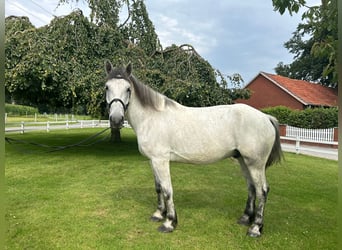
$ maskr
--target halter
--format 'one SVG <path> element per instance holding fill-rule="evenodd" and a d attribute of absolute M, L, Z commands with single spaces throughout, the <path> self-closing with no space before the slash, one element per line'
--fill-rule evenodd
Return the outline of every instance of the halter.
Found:
<path fill-rule="evenodd" d="M 119 98 L 115 98 L 111 100 L 108 104 L 108 108 L 110 108 L 113 103 L 116 102 L 120 102 L 120 103 L 123 107 L 124 108 L 124 112 L 126 112 L 128 108 L 129 104 L 129 100 L 128 103 L 126 104 Z M 112 78 L 119 79 L 125 79 L 124 77 L 119 74 L 114 77 Z M 130 100 L 131 95 L 131 91 L 129 91 L 129 98 Z"/>
<path fill-rule="evenodd" d="M 118 102 L 123 106 L 125 113 L 128 108 L 129 104 L 129 103 L 128 101 L 127 105 L 119 98 L 116 98 L 112 99 L 108 105 L 108 107 L 109 109 L 114 102 Z"/>

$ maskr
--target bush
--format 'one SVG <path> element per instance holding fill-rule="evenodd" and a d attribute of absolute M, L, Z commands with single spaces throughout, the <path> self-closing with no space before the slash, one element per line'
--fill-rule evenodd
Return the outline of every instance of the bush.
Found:
<path fill-rule="evenodd" d="M 292 110 L 286 107 L 279 106 L 278 107 L 274 107 L 262 109 L 263 112 L 271 115 L 277 118 L 280 124 L 286 124 L 292 126 L 304 128 L 316 129 L 336 127 L 338 126 L 338 108 L 317 108 L 301 110 Z"/>
<path fill-rule="evenodd" d="M 273 107 L 262 109 L 263 112 L 267 114 L 271 115 L 277 118 L 280 124 L 288 124 L 289 122 L 289 118 L 292 111 L 290 108 L 283 106 L 276 106 L 278 107 Z"/>
<path fill-rule="evenodd" d="M 7 113 L 10 115 L 33 115 L 36 113 L 38 113 L 38 108 L 31 107 L 29 106 L 19 105 L 9 104 L 5 103 L 5 113 Z"/>

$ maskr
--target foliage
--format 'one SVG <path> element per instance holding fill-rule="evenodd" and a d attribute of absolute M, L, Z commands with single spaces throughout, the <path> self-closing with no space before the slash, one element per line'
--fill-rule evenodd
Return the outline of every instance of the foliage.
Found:
<path fill-rule="evenodd" d="M 234 99 L 248 97 L 248 90 L 242 89 L 241 86 L 242 78 L 228 79 L 235 83 L 236 89 L 228 89 L 227 81 L 224 77 L 218 70 L 214 70 L 208 62 L 202 58 L 192 46 L 188 44 L 184 44 L 180 46 L 172 45 L 160 53 L 155 53 L 149 67 L 152 68 L 152 71 L 147 71 L 147 76 L 151 75 L 151 78 L 141 78 L 147 83 L 162 93 L 184 105 L 191 106 L 208 106 L 222 104 L 231 104 Z"/>
<path fill-rule="evenodd" d="M 186 164 L 172 164 L 172 172 L 175 202 L 179 220 L 178 228 L 171 234 L 162 234 L 157 231 L 158 223 L 150 222 L 149 217 L 156 208 L 157 203 L 153 178 L 147 159 L 139 154 L 136 139 L 131 129 L 123 129 L 122 134 L 123 140 L 122 144 L 113 144 L 107 141 L 88 147 L 79 147 L 48 154 L 40 152 L 46 150 L 32 145 L 6 144 L 6 220 L 7 228 L 6 249 L 187 249 L 337 249 L 337 213 L 338 171 L 337 162 L 313 157 L 286 153 L 286 161 L 280 166 L 274 166 L 268 169 L 267 174 L 270 191 L 265 212 L 265 228 L 261 239 L 252 239 L 246 236 L 246 227 L 237 224 L 236 221 L 243 211 L 247 194 L 245 182 L 237 162 L 233 160 L 224 160 L 213 164 L 201 166 L 193 166 Z M 21 135 L 10 135 L 14 138 L 50 145 L 61 145 L 74 144 L 100 131 L 100 129 L 82 129 L 84 130 L 52 131 L 44 134 L 34 132 Z"/>
<path fill-rule="evenodd" d="M 261 111 L 265 113 L 273 116 L 276 117 L 280 124 L 289 124 L 291 121 L 289 117 L 293 111 L 289 108 L 284 106 L 278 106 L 274 107 L 271 107 L 262 109 Z"/>
<path fill-rule="evenodd" d="M 266 108 L 261 111 L 271 115 L 275 116 L 281 124 L 286 124 L 292 126 L 303 128 L 316 129 L 330 128 L 334 127 L 338 127 L 338 108 L 317 108 L 301 110 L 292 110 L 286 107 L 278 106 L 279 107 Z"/>
<path fill-rule="evenodd" d="M 90 16 L 91 22 L 93 22 L 97 24 L 102 24 L 107 25 L 113 27 L 117 27 L 119 21 L 119 17 L 120 9 L 125 1 L 127 0 L 114 0 L 116 1 L 108 0 L 86 0 L 91 11 Z M 79 2 L 79 0 L 59 0 L 59 5 L 64 3 Z"/>
<path fill-rule="evenodd" d="M 272 0 L 275 10 L 283 14 L 287 9 L 291 15 L 294 12 L 298 12 L 300 8 L 307 8 L 302 17 L 303 23 L 299 24 L 291 39 L 284 45 L 291 53 L 295 55 L 294 60 L 291 64 L 285 66 L 282 62 L 277 65 L 276 70 L 277 73 L 292 78 L 318 82 L 325 86 L 337 87 L 337 48 L 338 42 L 337 13 L 337 0 L 323 0 L 319 6 L 308 7 L 305 0 Z"/>
<path fill-rule="evenodd" d="M 12 115 L 33 115 L 38 113 L 38 109 L 33 107 L 28 106 L 20 105 L 9 104 L 5 103 L 5 113 Z"/>
<path fill-rule="evenodd" d="M 127 25 L 128 26 L 123 26 L 126 39 L 137 46 L 141 47 L 145 51 L 146 55 L 150 56 L 154 54 L 156 50 L 161 50 L 162 48 L 154 27 L 153 23 L 149 18 L 147 10 L 145 5 L 142 0 L 136 0 L 132 2 L 131 6 L 128 6 L 131 20 Z"/>
<path fill-rule="evenodd" d="M 231 103 L 233 99 L 248 97 L 248 91 L 241 89 L 238 81 L 235 89 L 227 89 L 227 81 L 230 77 L 224 77 L 199 55 L 191 45 L 173 45 L 165 49 L 162 48 L 152 22 L 149 17 L 143 0 L 86 0 L 91 10 L 90 20 L 79 10 L 75 10 L 67 16 L 57 17 L 48 25 L 37 29 L 29 22 L 28 18 L 14 17 L 6 17 L 6 74 L 5 81 L 7 101 L 39 107 L 40 112 L 71 112 L 75 114 L 82 113 L 90 114 L 96 117 L 106 117 L 103 85 L 105 77 L 103 63 L 105 59 L 109 59 L 118 66 L 132 62 L 134 66 L 134 73 L 140 80 L 181 103 L 192 106 L 204 106 Z M 119 16 L 125 6 L 128 11 L 128 18 L 121 23 Z M 60 0 L 60 4 L 74 2 L 79 0 Z"/>
<path fill-rule="evenodd" d="M 5 82 L 6 90 L 16 102 L 39 107 L 40 111 L 62 112 L 71 108 L 77 109 L 77 101 L 82 103 L 81 94 L 77 97 L 76 93 L 87 93 L 87 87 L 82 79 L 81 68 L 88 65 L 81 64 L 90 59 L 85 60 L 85 55 L 80 55 L 77 50 L 82 49 L 87 49 L 86 45 L 81 47 L 81 41 L 86 41 L 89 37 L 78 35 L 78 39 L 74 39 L 78 28 L 83 25 L 85 20 L 81 12 L 76 11 L 65 17 L 53 20 L 50 25 L 38 29 L 32 28 L 20 33 L 6 34 L 6 76 Z M 14 18 L 7 20 L 6 27 L 10 27 L 21 21 L 20 18 Z M 12 60 L 13 56 L 13 51 L 21 55 L 20 60 Z M 11 39 L 20 42 L 20 44 L 12 42 Z"/>

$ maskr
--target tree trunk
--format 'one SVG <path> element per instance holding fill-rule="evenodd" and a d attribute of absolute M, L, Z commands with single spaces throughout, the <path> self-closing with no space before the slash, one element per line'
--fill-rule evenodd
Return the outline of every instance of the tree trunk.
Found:
<path fill-rule="evenodd" d="M 120 128 L 111 128 L 111 137 L 110 141 L 113 142 L 120 142 L 122 141 L 121 138 Z"/>

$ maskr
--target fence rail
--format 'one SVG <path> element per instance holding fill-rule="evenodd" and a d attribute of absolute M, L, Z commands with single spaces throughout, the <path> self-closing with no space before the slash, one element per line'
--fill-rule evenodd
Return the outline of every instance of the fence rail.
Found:
<path fill-rule="evenodd" d="M 32 131 L 44 130 L 48 132 L 51 130 L 60 129 L 86 128 L 96 128 L 101 127 L 105 128 L 110 126 L 110 124 L 108 120 L 78 120 L 74 121 L 61 121 L 53 122 L 49 121 L 45 122 L 20 122 L 6 123 L 5 133 L 14 132 L 18 132 L 23 133 L 27 132 Z M 130 127 L 130 126 L 126 120 L 124 123 L 124 127 Z"/>
<path fill-rule="evenodd" d="M 334 140 L 334 128 L 320 129 L 307 129 L 294 127 L 290 126 L 286 126 L 286 137 L 295 138 L 300 140 L 304 140 L 318 142 L 333 142 Z"/>

